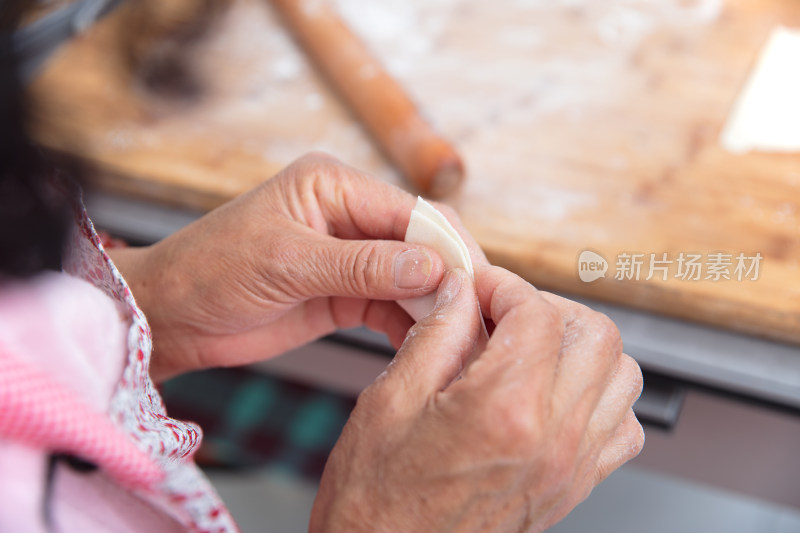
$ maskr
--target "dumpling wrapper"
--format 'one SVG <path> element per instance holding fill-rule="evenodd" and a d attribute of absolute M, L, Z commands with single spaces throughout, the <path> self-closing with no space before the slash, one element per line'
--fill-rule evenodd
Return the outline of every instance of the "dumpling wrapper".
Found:
<path fill-rule="evenodd" d="M 454 268 L 463 268 L 474 279 L 474 271 L 468 248 L 460 236 L 443 214 L 419 196 L 411 215 L 410 221 L 405 236 L 405 242 L 427 246 L 439 253 L 447 270 Z M 416 321 L 429 314 L 435 306 L 436 292 L 414 299 L 398 301 L 400 305 Z"/>

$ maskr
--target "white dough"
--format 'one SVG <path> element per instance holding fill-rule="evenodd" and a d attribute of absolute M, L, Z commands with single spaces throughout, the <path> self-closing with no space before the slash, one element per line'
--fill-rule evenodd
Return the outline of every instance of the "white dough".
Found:
<path fill-rule="evenodd" d="M 444 215 L 419 196 L 411 216 L 405 237 L 405 242 L 424 245 L 434 249 L 441 257 L 447 270 L 458 267 L 463 268 L 469 275 L 474 277 L 472 262 L 466 244 Z M 398 302 L 411 316 L 414 320 L 418 320 L 430 313 L 434 307 L 436 292 L 422 297 Z"/>
<path fill-rule="evenodd" d="M 442 213 L 419 196 L 412 216 L 412 221 L 416 214 L 429 218 L 429 222 L 417 223 L 410 222 L 404 241 L 416 244 L 424 244 L 426 224 L 432 223 L 442 229 L 451 240 L 443 247 L 452 250 L 452 260 L 445 259 L 447 268 L 461 267 L 465 269 L 470 275 L 474 277 L 473 267 L 467 246 L 459 234 Z M 431 246 L 441 253 L 447 251 L 437 249 L 433 244 Z M 457 258 L 454 247 L 458 249 Z"/>
<path fill-rule="evenodd" d="M 721 135 L 720 141 L 723 148 L 732 153 L 743 153 L 753 150 L 769 152 L 800 152 L 800 31 L 779 27 L 774 29 L 767 44 L 763 50 L 756 66 L 741 94 Z"/>

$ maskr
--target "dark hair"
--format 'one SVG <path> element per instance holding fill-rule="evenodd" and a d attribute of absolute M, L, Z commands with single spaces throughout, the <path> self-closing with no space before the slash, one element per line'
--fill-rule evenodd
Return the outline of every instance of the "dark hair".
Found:
<path fill-rule="evenodd" d="M 13 34 L 19 14 L 23 12 L 24 2 L 13 2 L 8 11 L 4 5 L 0 30 L 0 278 L 32 276 L 46 269 L 60 269 L 62 251 L 68 232 L 71 208 L 67 197 L 54 189 L 53 182 L 55 167 L 43 151 L 32 142 L 27 130 L 26 119 L 27 104 L 19 71 L 19 63 L 14 49 Z"/>

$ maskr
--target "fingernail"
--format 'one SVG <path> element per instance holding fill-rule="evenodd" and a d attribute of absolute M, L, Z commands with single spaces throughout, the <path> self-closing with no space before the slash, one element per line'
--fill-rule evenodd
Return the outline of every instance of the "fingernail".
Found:
<path fill-rule="evenodd" d="M 423 287 L 429 279 L 432 269 L 432 262 L 430 256 L 424 251 L 417 249 L 410 249 L 398 255 L 395 261 L 395 283 L 396 287 L 406 289 L 413 289 Z"/>
<path fill-rule="evenodd" d="M 435 307 L 438 308 L 448 305 L 454 300 L 460 291 L 462 284 L 464 271 L 461 269 L 454 269 L 447 273 L 438 290 L 435 303 Z"/>

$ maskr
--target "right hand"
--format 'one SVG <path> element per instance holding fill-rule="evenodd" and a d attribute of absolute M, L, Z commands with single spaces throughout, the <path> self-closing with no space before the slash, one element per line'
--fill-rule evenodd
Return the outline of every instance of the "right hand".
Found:
<path fill-rule="evenodd" d="M 563 518 L 614 470 L 640 452 L 645 436 L 631 409 L 642 389 L 642 375 L 635 361 L 623 353 L 618 330 L 608 318 L 581 305 L 540 291 L 515 275 L 498 267 L 477 267 L 475 286 L 463 270 L 451 271 L 440 286 L 435 310 L 412 328 L 391 366 L 361 396 L 326 466 L 311 518 L 311 532 L 438 532 L 451 531 L 498 532 L 541 531 Z M 486 349 L 473 360 L 472 352 L 481 330 L 477 298 L 494 328 Z"/>

